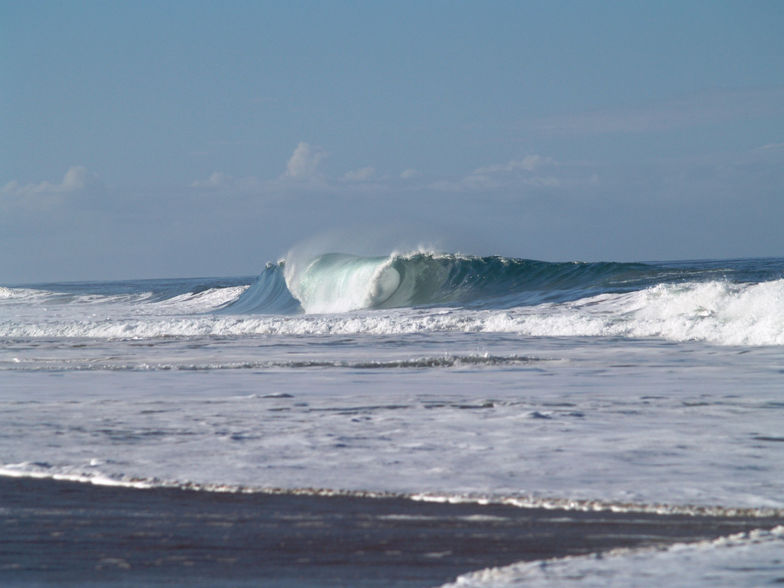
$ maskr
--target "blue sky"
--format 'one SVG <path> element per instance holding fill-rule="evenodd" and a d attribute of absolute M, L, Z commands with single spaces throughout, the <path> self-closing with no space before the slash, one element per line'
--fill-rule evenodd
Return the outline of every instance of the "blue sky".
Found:
<path fill-rule="evenodd" d="M 0 283 L 65 280 L 253 274 L 303 240 L 327 249 L 376 254 L 425 246 L 443 250 L 555 260 L 643 260 L 784 256 L 784 2 L 579 2 L 61 2 L 0 0 Z"/>

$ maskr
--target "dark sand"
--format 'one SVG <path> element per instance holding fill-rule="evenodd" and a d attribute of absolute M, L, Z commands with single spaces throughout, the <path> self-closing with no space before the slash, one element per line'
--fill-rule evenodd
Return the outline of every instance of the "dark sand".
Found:
<path fill-rule="evenodd" d="M 0 585 L 81 585 L 326 586 L 435 586 L 469 571 L 521 561 L 589 553 L 610 549 L 713 538 L 755 528 L 770 528 L 783 522 L 779 519 L 717 517 L 534 509 L 495 505 L 422 503 L 400 498 L 372 498 L 220 493 L 170 489 L 139 490 L 68 482 L 0 477 Z"/>

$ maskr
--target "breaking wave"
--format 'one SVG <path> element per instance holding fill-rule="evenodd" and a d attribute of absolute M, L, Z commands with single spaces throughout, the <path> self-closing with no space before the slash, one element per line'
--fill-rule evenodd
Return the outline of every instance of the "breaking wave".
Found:
<path fill-rule="evenodd" d="M 641 263 L 556 263 L 500 257 L 484 257 L 419 252 L 385 257 L 362 257 L 344 254 L 327 254 L 299 263 L 287 260 L 268 264 L 257 278 L 163 280 L 78 284 L 57 284 L 18 288 L 0 288 L 0 337 L 26 338 L 30 337 L 136 339 L 166 337 L 273 335 L 393 335 L 441 332 L 502 332 L 533 336 L 610 336 L 656 338 L 678 341 L 694 340 L 727 345 L 784 345 L 784 259 L 645 264 Z"/>
<path fill-rule="evenodd" d="M 277 264 L 269 264 L 248 291 L 226 308 L 232 312 L 283 313 L 303 312 L 312 313 L 333 313 L 353 310 L 443 305 L 477 308 L 508 307 L 577 299 L 597 293 L 628 291 L 648 282 L 657 273 L 652 266 L 635 263 L 555 263 L 495 256 L 484 257 L 428 253 L 371 257 L 332 253 L 316 257 L 302 267 L 282 261 Z"/>
<path fill-rule="evenodd" d="M 538 336 L 611 336 L 660 337 L 673 340 L 701 340 L 723 344 L 784 345 L 784 268 L 779 260 L 759 260 L 657 264 L 601 262 L 593 263 L 555 263 L 495 256 L 485 257 L 420 252 L 382 257 L 363 257 L 337 253 L 322 255 L 303 264 L 271 263 L 247 290 L 222 310 L 228 313 L 333 315 L 326 331 L 321 319 L 306 320 L 293 329 L 309 331 L 393 333 L 446 330 L 515 332 Z M 423 316 L 334 316 L 351 310 L 448 307 L 456 312 Z"/>

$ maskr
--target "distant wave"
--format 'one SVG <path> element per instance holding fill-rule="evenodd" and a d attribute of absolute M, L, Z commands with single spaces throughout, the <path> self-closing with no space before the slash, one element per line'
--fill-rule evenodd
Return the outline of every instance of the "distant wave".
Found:
<path fill-rule="evenodd" d="M 148 305 L 157 309 L 167 306 L 188 310 L 189 305 L 194 310 L 201 308 L 206 311 L 231 303 L 248 288 L 248 279 L 238 278 L 229 279 L 195 278 L 186 279 L 130 280 L 114 282 L 76 282 L 41 284 L 22 287 L 0 287 L 0 301 L 10 304 L 43 304 L 53 307 L 81 307 L 107 305 L 127 305 L 137 307 Z"/>

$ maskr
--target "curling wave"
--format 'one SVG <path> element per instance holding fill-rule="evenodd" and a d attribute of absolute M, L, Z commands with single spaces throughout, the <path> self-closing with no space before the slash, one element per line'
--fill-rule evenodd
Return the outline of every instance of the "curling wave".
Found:
<path fill-rule="evenodd" d="M 3 287 L 0 291 L 0 338 L 73 338 L 128 339 L 262 335 L 394 334 L 448 332 L 504 332 L 540 336 L 663 338 L 676 341 L 697 340 L 726 345 L 784 345 L 784 259 L 729 260 L 648 264 L 640 263 L 556 263 L 500 257 L 482 257 L 422 252 L 384 257 L 363 257 L 341 254 L 322 255 L 300 264 L 296 258 L 269 264 L 257 278 L 198 278 L 95 283 L 45 284 L 32 287 Z M 13 353 L 7 359 L 13 369 L 27 365 Z"/>
<path fill-rule="evenodd" d="M 363 309 L 393 308 L 441 305 L 459 305 L 471 308 L 501 308 L 550 302 L 563 302 L 605 292 L 625 292 L 647 285 L 658 271 L 652 266 L 636 263 L 554 263 L 496 256 L 484 257 L 450 254 L 418 253 L 380 257 L 365 257 L 336 253 L 317 256 L 300 269 L 282 261 L 277 264 L 269 264 L 251 287 L 227 308 L 230 312 L 247 313 L 332 313 Z"/>
<path fill-rule="evenodd" d="M 780 260 L 737 260 L 730 262 L 685 262 L 662 264 L 604 262 L 551 262 L 495 256 L 486 257 L 424 252 L 371 257 L 335 253 L 320 255 L 302 264 L 295 260 L 283 260 L 275 264 L 269 264 L 247 291 L 224 309 L 232 313 L 292 314 L 303 312 L 319 314 L 344 312 L 353 310 L 431 306 L 459 306 L 471 309 L 495 309 L 551 303 L 564 303 L 602 294 L 621 294 L 645 289 L 666 283 L 699 283 L 713 281 L 732 283 L 755 283 L 781 279 L 784 275 Z"/>

